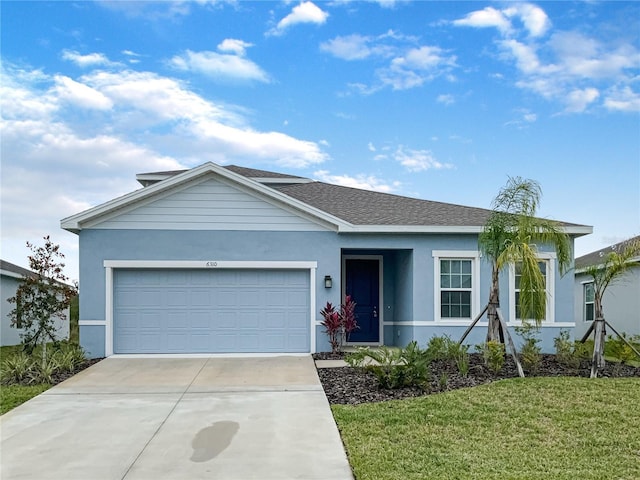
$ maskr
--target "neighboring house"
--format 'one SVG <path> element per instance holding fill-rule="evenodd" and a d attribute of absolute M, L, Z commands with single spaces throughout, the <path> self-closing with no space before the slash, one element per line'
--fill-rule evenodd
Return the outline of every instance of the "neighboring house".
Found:
<path fill-rule="evenodd" d="M 0 290 L 2 298 L 2 302 L 0 323 L 0 346 L 15 345 L 21 343 L 21 335 L 24 331 L 24 329 L 12 327 L 9 313 L 15 308 L 15 304 L 8 303 L 9 298 L 15 297 L 17 289 L 22 279 L 28 276 L 32 277 L 36 275 L 34 272 L 0 259 Z M 56 335 L 58 339 L 67 339 L 69 336 L 69 312 L 67 311 L 65 320 L 57 318 L 54 323 L 56 331 Z"/>
<path fill-rule="evenodd" d="M 317 182 L 306 178 L 246 168 L 207 163 L 191 170 L 142 174 L 136 176 L 144 188 L 62 220 L 61 227 L 79 235 L 80 284 L 80 343 L 93 356 L 145 353 L 298 353 L 330 350 L 319 312 L 328 301 L 338 305 L 347 293 L 358 303 L 356 312 L 360 328 L 351 335 L 351 343 L 365 345 L 405 345 L 414 339 L 424 345 L 433 335 L 447 334 L 458 338 L 486 303 L 490 284 L 490 265 L 479 257 L 478 236 L 489 214 L 488 210 L 417 199 Z M 542 330 L 543 346 L 549 351 L 561 328 L 573 328 L 573 277 L 559 275 L 554 254 L 540 249 L 549 291 L 549 309 Z M 513 269 L 502 278 L 502 307 L 510 325 L 517 325 L 514 303 L 516 279 Z M 562 223 L 572 238 L 592 232 L 589 226 Z M 484 341 L 487 324 L 483 321 L 468 339 L 474 344 Z"/>
<path fill-rule="evenodd" d="M 640 335 L 640 265 L 632 268 L 606 289 L 602 301 L 602 305 L 605 319 L 620 333 L 626 333 L 630 335 Z M 601 264 L 603 256 L 613 249 L 620 251 L 626 242 L 640 240 L 640 235 L 609 247 L 593 252 L 575 259 L 575 319 L 576 327 L 575 334 L 578 339 L 585 334 L 594 318 L 594 299 L 592 278 L 584 272 L 585 268 Z"/>

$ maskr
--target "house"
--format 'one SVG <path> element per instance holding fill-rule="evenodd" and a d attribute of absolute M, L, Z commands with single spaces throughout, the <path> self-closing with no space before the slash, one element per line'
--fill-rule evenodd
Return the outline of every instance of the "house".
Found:
<path fill-rule="evenodd" d="M 615 282 L 606 289 L 602 299 L 602 303 L 605 319 L 620 333 L 626 333 L 630 335 L 640 335 L 640 266 L 634 266 Z M 602 257 L 612 250 L 621 251 L 627 242 L 640 241 L 640 235 L 603 249 L 595 251 L 575 259 L 575 303 L 574 307 L 576 328 L 575 334 L 578 339 L 585 334 L 594 318 L 594 298 L 592 278 L 584 272 L 587 267 L 598 265 L 602 262 Z"/>
<path fill-rule="evenodd" d="M 296 176 L 234 166 L 207 163 L 190 170 L 141 174 L 136 178 L 145 187 L 60 221 L 63 229 L 79 234 L 80 292 L 80 343 L 93 356 L 120 354 L 251 353 L 302 353 L 330 350 L 319 312 L 328 301 L 338 305 L 347 293 L 358 303 L 356 313 L 360 328 L 349 339 L 356 345 L 405 345 L 414 339 L 423 344 L 436 333 L 459 337 L 483 307 L 490 287 L 490 265 L 480 258 L 477 239 L 490 210 L 417 199 L 323 183 Z M 553 252 L 541 251 L 541 263 L 545 265 L 550 305 L 542 330 L 543 344 L 548 350 L 561 328 L 573 328 L 573 278 L 559 276 Z M 515 275 L 513 271 L 503 279 L 503 309 L 512 326 L 519 324 L 515 317 Z M 562 223 L 572 238 L 592 232 L 589 226 Z M 468 341 L 482 343 L 486 329 L 476 328 Z"/>
<path fill-rule="evenodd" d="M 15 297 L 17 289 L 22 279 L 29 276 L 34 277 L 36 273 L 24 268 L 0 259 L 0 290 L 2 297 L 0 324 L 0 346 L 16 345 L 21 343 L 21 335 L 24 331 L 24 329 L 12 327 L 9 313 L 15 308 L 15 304 L 8 303 L 9 298 Z M 56 318 L 54 323 L 56 331 L 56 337 L 59 339 L 67 339 L 69 336 L 69 314 L 68 310 L 65 319 Z"/>

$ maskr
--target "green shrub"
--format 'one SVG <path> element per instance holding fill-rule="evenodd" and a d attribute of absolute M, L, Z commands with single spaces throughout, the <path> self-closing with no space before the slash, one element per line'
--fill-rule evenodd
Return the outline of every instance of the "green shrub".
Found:
<path fill-rule="evenodd" d="M 523 338 L 523 344 L 520 353 L 521 361 L 524 369 L 531 373 L 537 372 L 542 360 L 540 343 L 540 339 L 536 335 L 538 331 L 534 325 L 525 322 L 522 326 L 515 328 L 516 332 Z"/>
<path fill-rule="evenodd" d="M 573 343 L 570 339 L 569 331 L 565 330 L 561 330 L 558 336 L 554 338 L 554 346 L 556 355 L 556 359 L 561 363 L 576 368 L 579 366 L 579 361 L 577 366 L 574 367 L 575 363 L 575 358 L 573 354 Z"/>
<path fill-rule="evenodd" d="M 432 360 L 447 360 L 448 358 L 450 345 L 452 341 L 450 337 L 446 335 L 441 336 L 432 336 L 429 341 L 427 345 L 426 350 L 428 357 Z"/>
<path fill-rule="evenodd" d="M 364 368 L 374 373 L 381 388 L 393 389 L 411 386 L 426 388 L 430 378 L 429 359 L 425 350 L 420 349 L 415 341 L 403 348 L 392 348 L 385 346 L 374 349 L 366 347 L 357 349 L 356 352 L 346 355 L 345 360 L 351 367 Z"/>
<path fill-rule="evenodd" d="M 493 340 L 479 345 L 476 347 L 478 351 L 482 353 L 485 365 L 496 375 L 503 367 L 505 362 L 505 348 L 504 344 Z"/>
<path fill-rule="evenodd" d="M 69 373 L 73 372 L 84 363 L 86 359 L 84 350 L 78 345 L 70 343 L 61 344 L 60 349 L 53 354 L 57 363 L 58 371 Z"/>
<path fill-rule="evenodd" d="M 460 344 L 446 335 L 442 336 L 434 336 L 430 339 L 426 349 L 426 354 L 431 361 L 436 360 L 442 360 L 454 362 L 459 372 L 465 377 L 469 371 L 469 356 L 468 352 L 469 346 Z"/>
<path fill-rule="evenodd" d="M 39 361 L 34 363 L 34 367 L 31 374 L 31 377 L 27 383 L 30 384 L 49 384 L 53 383 L 54 376 L 60 371 L 60 366 L 55 356 L 52 356 L 44 362 Z"/>
<path fill-rule="evenodd" d="M 560 363 L 572 369 L 578 369 L 580 366 L 582 361 L 590 358 L 592 352 L 593 346 L 592 342 L 588 343 L 584 343 L 577 341 L 571 341 L 569 331 L 563 329 L 558 336 L 554 340 L 554 344 L 556 355 L 556 360 Z"/>
<path fill-rule="evenodd" d="M 32 357 L 23 351 L 19 351 L 6 357 L 2 362 L 1 371 L 2 373 L 1 378 L 2 384 L 7 385 L 13 384 L 28 383 L 33 376 L 34 364 Z"/>
<path fill-rule="evenodd" d="M 640 360 L 630 346 L 617 336 L 615 337 L 609 336 L 605 346 L 606 354 L 619 360 L 621 363 L 626 364 L 633 360 Z M 622 333 L 622 335 L 628 342 L 633 339 L 628 339 L 625 333 Z"/>

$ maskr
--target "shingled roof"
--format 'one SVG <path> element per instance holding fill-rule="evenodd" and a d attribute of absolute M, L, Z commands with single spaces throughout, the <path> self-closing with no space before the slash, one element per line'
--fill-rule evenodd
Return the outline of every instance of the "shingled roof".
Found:
<path fill-rule="evenodd" d="M 582 256 L 575 259 L 575 269 L 578 270 L 595 265 L 601 264 L 603 262 L 602 258 L 609 252 L 614 250 L 616 251 L 620 251 L 626 247 L 631 242 L 640 241 L 640 235 L 635 237 L 634 237 L 615 244 L 611 246 L 603 248 Z"/>
<path fill-rule="evenodd" d="M 30 276 L 32 277 L 38 274 L 27 269 L 14 264 L 4 260 L 0 260 L 0 270 L 18 275 L 22 277 Z"/>
<path fill-rule="evenodd" d="M 330 184 L 292 175 L 231 165 L 221 167 L 237 174 L 254 180 L 267 179 L 282 179 L 283 182 L 266 182 L 265 185 L 290 197 L 356 226 L 407 226 L 430 227 L 471 227 L 480 228 L 485 225 L 491 211 L 486 209 L 414 198 Z M 170 172 L 151 172 L 139 176 L 156 176 L 158 182 L 162 176 L 167 178 L 186 172 L 184 170 Z M 563 227 L 580 227 L 572 233 L 584 234 L 589 227 L 565 222 L 557 222 Z"/>
<path fill-rule="evenodd" d="M 457 205 L 347 187 L 319 182 L 313 182 L 308 184 L 290 185 L 277 188 L 280 192 L 333 215 L 355 225 L 419 225 L 442 226 L 483 226 L 491 211 L 484 209 Z"/>

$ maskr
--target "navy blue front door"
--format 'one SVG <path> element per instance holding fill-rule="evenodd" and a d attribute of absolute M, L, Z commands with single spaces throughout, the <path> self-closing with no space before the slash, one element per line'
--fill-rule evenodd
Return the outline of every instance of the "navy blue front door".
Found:
<path fill-rule="evenodd" d="M 358 342 L 377 343 L 380 339 L 380 311 L 379 298 L 380 294 L 379 275 L 379 259 L 345 259 L 345 294 L 350 295 L 356 303 L 356 318 L 359 328 L 351 333 L 349 342 Z"/>

